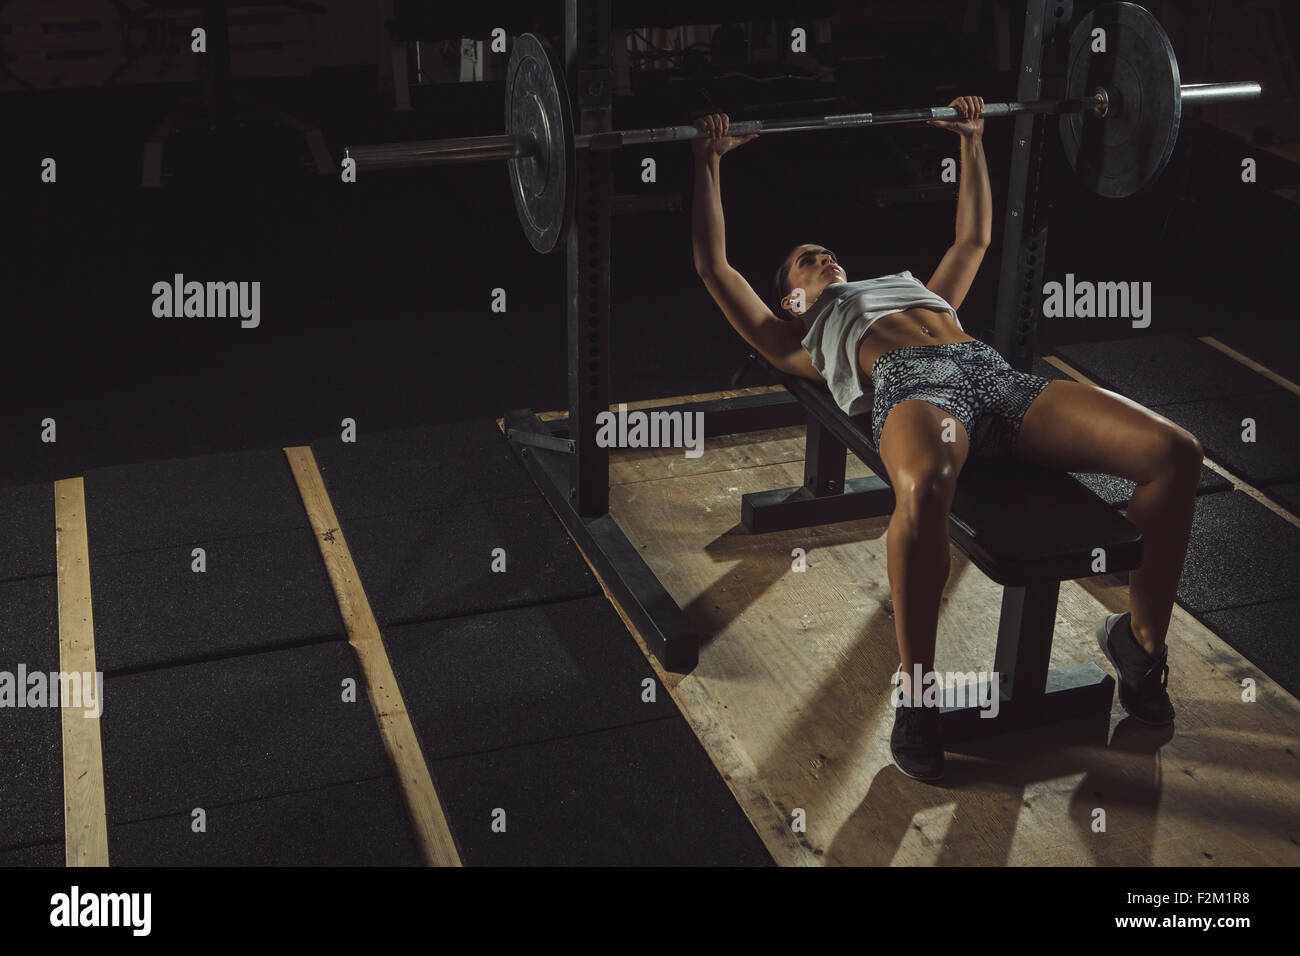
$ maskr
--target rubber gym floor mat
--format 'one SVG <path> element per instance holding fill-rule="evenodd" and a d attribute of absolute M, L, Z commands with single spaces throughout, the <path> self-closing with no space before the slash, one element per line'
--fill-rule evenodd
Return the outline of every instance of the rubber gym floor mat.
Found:
<path fill-rule="evenodd" d="M 1034 373 L 1050 380 L 1061 380 L 1072 381 L 1073 378 L 1054 365 L 1046 361 L 1043 357 L 1035 356 L 1031 363 L 1030 370 Z"/>
<path fill-rule="evenodd" d="M 0 582 L 0 669 L 12 676 L 14 699 L 0 708 L 0 753 L 4 756 L 0 779 L 0 850 L 58 838 L 62 861 L 63 810 L 63 776 L 60 709 L 56 706 L 17 707 L 19 693 L 27 704 L 31 675 L 37 671 L 47 674 L 59 670 L 59 653 L 56 580 L 52 576 Z M 47 705 L 58 702 L 57 683 Z"/>
<path fill-rule="evenodd" d="M 465 865 L 617 866 L 774 865 L 769 854 L 683 717 L 678 716 L 431 762 L 430 769 L 455 830 Z"/>
<path fill-rule="evenodd" d="M 607 598 L 598 596 L 393 628 L 385 632 L 385 642 L 408 709 L 416 723 L 427 759 L 432 760 L 580 734 L 674 716 L 678 710 Z"/>
<path fill-rule="evenodd" d="M 1127 507 L 1137 484 L 1133 481 L 1112 475 L 1082 474 L 1073 474 L 1077 479 L 1091 490 L 1101 499 L 1114 507 Z M 1203 464 L 1196 490 L 1198 496 L 1232 489 L 1232 484 L 1221 475 Z"/>
<path fill-rule="evenodd" d="M 0 489 L 0 539 L 6 543 L 0 550 L 0 581 L 36 575 L 53 575 L 55 571 L 55 518 L 53 485 L 48 483 Z"/>
<path fill-rule="evenodd" d="M 1268 485 L 1291 482 L 1300 477 L 1300 396 L 1281 388 L 1273 387 L 1269 392 L 1217 399 L 1213 401 L 1158 406 L 1152 409 L 1196 435 L 1204 447 L 1206 456 L 1260 490 L 1266 490 Z M 1253 440 L 1244 440 L 1247 418 L 1254 423 Z"/>
<path fill-rule="evenodd" d="M 666 865 L 763 863 L 769 859 L 746 817 L 607 598 L 599 596 L 389 629 L 386 640 L 403 695 L 467 865 Z M 492 827 L 497 813 L 504 813 L 504 831 Z"/>
<path fill-rule="evenodd" d="M 331 642 L 105 678 L 102 726 L 106 804 L 109 823 L 123 823 L 386 775 L 390 769 L 352 647 L 342 641 Z"/>
<path fill-rule="evenodd" d="M 1119 393 L 1151 408 L 1179 403 L 1210 400 L 1268 391 L 1276 387 L 1269 379 L 1194 337 L 1183 333 L 1166 333 L 1146 336 L 1060 346 L 1055 351 L 1065 361 L 1102 387 Z"/>
<path fill-rule="evenodd" d="M 1300 383 L 1300 340 L 1293 321 L 1260 323 L 1232 328 L 1215 329 L 1210 333 L 1212 337 L 1263 366 L 1293 382 Z"/>
<path fill-rule="evenodd" d="M 1300 518 L 1300 481 L 1282 484 L 1272 484 L 1261 490 L 1268 497 Z"/>
<path fill-rule="evenodd" d="M 348 782 L 238 803 L 205 807 L 202 830 L 197 829 L 193 812 L 183 812 L 109 827 L 109 857 L 112 866 L 420 866 L 421 860 L 398 786 L 391 776 Z"/>
<path fill-rule="evenodd" d="M 1203 614 L 1202 620 L 1211 630 L 1294 696 L 1300 697 L 1300 642 L 1297 638 L 1296 620 L 1300 612 L 1300 600 L 1292 598 L 1224 609 Z M 1228 675 L 1238 681 L 1246 675 L 1232 671 Z"/>
<path fill-rule="evenodd" d="M 277 448 L 89 469 L 84 476 L 89 551 L 92 557 L 153 549 L 189 546 L 193 543 L 309 527 L 283 451 Z"/>
<path fill-rule="evenodd" d="M 450 508 L 367 518 L 339 519 L 377 621 L 384 625 L 455 616 L 599 593 L 599 584 L 552 510 L 534 486 L 531 497 L 486 501 Z"/>
<path fill-rule="evenodd" d="M 344 626 L 312 532 L 305 527 L 272 533 L 210 540 L 195 539 L 182 546 L 93 557 L 91 574 L 97 664 L 106 674 L 217 658 L 344 637 Z M 194 548 L 202 548 L 205 569 L 201 573 L 194 570 Z"/>
<path fill-rule="evenodd" d="M 490 418 L 367 435 L 361 432 L 355 444 L 335 439 L 313 441 L 311 448 L 330 494 L 336 515 L 343 521 L 374 516 L 444 508 L 489 500 L 535 496 L 538 490 L 515 457 L 497 425 Z"/>
<path fill-rule="evenodd" d="M 32 845 L 9 850 L 0 850 L 0 867 L 53 867 L 65 865 L 65 849 L 63 840 Z"/>
<path fill-rule="evenodd" d="M 1199 618 L 1210 613 L 1234 607 L 1300 598 L 1300 530 L 1244 493 L 1233 491 L 1203 496 L 1197 499 L 1191 538 L 1177 594 L 1178 603 Z M 1250 647 L 1232 645 L 1250 658 Z"/>

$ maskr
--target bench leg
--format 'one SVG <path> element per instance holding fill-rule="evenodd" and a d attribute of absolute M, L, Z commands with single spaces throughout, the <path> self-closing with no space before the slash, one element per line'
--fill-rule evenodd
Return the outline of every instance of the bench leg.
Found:
<path fill-rule="evenodd" d="M 946 688 L 942 720 L 945 743 L 1090 716 L 1110 718 L 1115 680 L 1094 663 L 1048 669 L 1060 582 L 1048 581 L 1004 589 L 994 669 L 998 682 L 998 705 L 996 717 L 983 716 L 993 708 L 981 708 L 977 702 L 991 699 L 990 680 L 982 679 L 978 687 Z"/>
<path fill-rule="evenodd" d="M 847 447 L 816 419 L 810 419 L 806 429 L 804 486 L 816 497 L 841 493 L 844 489 L 847 454 Z"/>
<path fill-rule="evenodd" d="M 742 495 L 742 525 L 751 533 L 766 533 L 890 514 L 894 507 L 894 494 L 886 481 L 874 476 L 845 481 L 847 447 L 816 418 L 810 418 L 807 428 L 804 481 L 803 486 Z"/>

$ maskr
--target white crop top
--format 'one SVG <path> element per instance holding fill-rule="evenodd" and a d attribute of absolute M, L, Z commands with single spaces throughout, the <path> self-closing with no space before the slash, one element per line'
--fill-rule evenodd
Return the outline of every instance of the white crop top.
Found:
<path fill-rule="evenodd" d="M 954 309 L 945 299 L 928 289 L 908 271 L 870 279 L 828 285 L 808 311 L 799 317 L 806 330 L 802 345 L 809 353 L 813 365 L 825 380 L 838 405 L 850 416 L 869 410 L 869 401 L 863 393 L 865 381 L 858 368 L 857 353 L 862 338 L 874 322 L 884 316 L 917 306 L 951 312 L 959 328 L 964 331 Z"/>

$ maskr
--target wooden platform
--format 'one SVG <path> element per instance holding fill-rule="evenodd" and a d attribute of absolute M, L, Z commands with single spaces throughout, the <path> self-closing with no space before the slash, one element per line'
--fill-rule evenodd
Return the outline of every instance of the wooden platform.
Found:
<path fill-rule="evenodd" d="M 795 428 L 710 439 L 701 458 L 689 459 L 678 449 L 636 449 L 611 454 L 611 513 L 703 635 L 699 666 L 685 677 L 657 670 L 779 865 L 1300 865 L 1299 702 L 1177 606 L 1170 627 L 1170 694 L 1179 715 L 1173 728 L 1149 729 L 1128 718 L 1116 700 L 1109 724 L 1077 722 L 962 745 L 948 753 L 947 775 L 938 787 L 913 781 L 893 767 L 887 747 L 893 717 L 886 694 L 898 660 L 887 576 L 884 517 L 768 535 L 749 535 L 739 524 L 741 494 L 802 483 L 803 429 Z M 991 670 L 1000 590 L 954 549 L 939 625 L 936 671 Z M 1092 635 L 1102 615 L 1128 608 L 1127 586 L 1109 576 L 1062 584 L 1051 665 L 1096 662 L 1111 672 Z M 630 404 L 633 409 L 771 390 L 746 389 Z M 1243 703 L 1240 681 L 1255 679 L 1257 702 Z M 794 572 L 792 551 L 805 550 L 807 571 Z M 795 810 L 805 811 L 806 833 L 791 831 Z M 850 455 L 848 478 L 871 474 Z M 1105 832 L 1093 831 L 1097 808 L 1105 811 Z"/>

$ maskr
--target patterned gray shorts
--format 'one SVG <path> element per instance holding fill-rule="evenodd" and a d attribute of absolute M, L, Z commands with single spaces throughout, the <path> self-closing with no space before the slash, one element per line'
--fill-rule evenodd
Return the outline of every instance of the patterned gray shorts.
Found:
<path fill-rule="evenodd" d="M 1016 445 L 1022 420 L 1032 402 L 1049 383 L 1047 378 L 1014 370 L 994 347 L 975 341 L 899 348 L 888 351 L 876 360 L 871 372 L 874 394 L 872 417 L 874 439 L 878 450 L 885 419 L 896 404 L 909 399 L 925 400 L 946 410 L 963 425 L 970 440 L 970 454 L 985 457 L 1010 454 Z"/>

